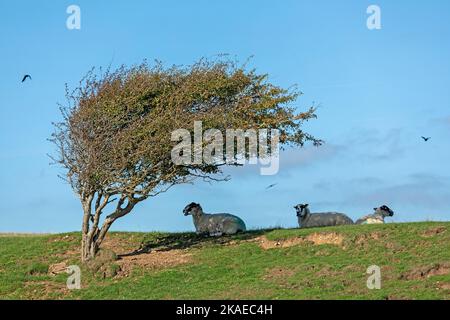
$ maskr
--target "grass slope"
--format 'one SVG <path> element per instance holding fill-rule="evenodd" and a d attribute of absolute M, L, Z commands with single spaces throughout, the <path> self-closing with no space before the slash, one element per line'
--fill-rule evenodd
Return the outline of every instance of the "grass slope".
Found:
<path fill-rule="evenodd" d="M 450 299 L 450 223 L 426 223 L 356 226 L 301 230 L 267 230 L 255 231 L 236 236 L 216 239 L 198 237 L 194 234 L 132 233 L 111 233 L 105 246 L 120 254 L 126 254 L 121 260 L 108 262 L 96 273 L 82 265 L 82 290 L 67 290 L 66 285 L 67 273 L 49 274 L 59 262 L 63 265 L 78 264 L 79 233 L 56 235 L 0 235 L 0 299 Z M 367 276 L 366 271 L 370 265 L 379 265 L 382 271 L 382 290 L 368 290 L 366 284 Z M 103 270 L 114 270 L 108 273 Z"/>

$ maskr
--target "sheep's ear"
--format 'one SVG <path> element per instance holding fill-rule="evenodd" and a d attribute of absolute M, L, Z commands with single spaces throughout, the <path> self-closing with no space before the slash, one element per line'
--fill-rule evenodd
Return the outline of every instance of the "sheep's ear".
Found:
<path fill-rule="evenodd" d="M 305 204 L 305 207 L 308 207 L 309 205 L 310 204 Z"/>
<path fill-rule="evenodd" d="M 374 208 L 373 210 L 375 211 L 379 208 Z"/>

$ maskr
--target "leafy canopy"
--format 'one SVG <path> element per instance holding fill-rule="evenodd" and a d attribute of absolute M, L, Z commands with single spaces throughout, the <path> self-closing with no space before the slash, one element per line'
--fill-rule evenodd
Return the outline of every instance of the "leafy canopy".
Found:
<path fill-rule="evenodd" d="M 135 196 L 145 198 L 163 192 L 172 185 L 187 182 L 196 177 L 211 178 L 222 170 L 219 165 L 198 164 L 178 166 L 171 161 L 171 151 L 174 145 L 171 141 L 171 131 L 182 128 L 193 131 L 195 121 L 203 121 L 203 131 L 213 128 L 225 132 L 227 128 L 252 129 L 280 129 L 280 145 L 302 145 L 309 140 L 316 144 L 321 142 L 301 130 L 303 122 L 315 117 L 313 107 L 299 114 L 291 104 L 298 98 L 298 92 L 281 88 L 270 83 L 266 74 L 260 74 L 227 60 L 201 60 L 188 67 L 175 66 L 167 67 L 158 62 L 150 67 L 146 62 L 130 68 L 123 66 L 114 71 L 97 74 L 92 70 L 84 77 L 77 88 L 71 92 L 66 88 L 68 104 L 61 107 L 63 120 L 55 125 L 56 130 L 51 139 L 57 146 L 58 152 L 54 160 L 66 170 L 66 178 L 81 197 L 99 193 L 113 195 Z"/>

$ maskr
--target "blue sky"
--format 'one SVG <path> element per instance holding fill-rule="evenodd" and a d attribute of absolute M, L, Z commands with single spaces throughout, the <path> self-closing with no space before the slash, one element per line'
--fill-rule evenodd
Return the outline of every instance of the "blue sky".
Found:
<path fill-rule="evenodd" d="M 191 201 L 201 202 L 206 212 L 229 212 L 242 216 L 250 227 L 297 226 L 293 204 L 309 202 L 313 211 L 342 211 L 355 218 L 371 212 L 372 207 L 387 204 L 397 213 L 391 221 L 450 220 L 450 42 L 450 1 L 371 1 L 357 0 L 335 1 L 256 1 L 23 1 L 0 1 L 0 195 L 0 232 L 55 232 L 80 230 L 81 208 L 78 200 L 69 187 L 56 176 L 62 171 L 48 163 L 53 147 L 47 140 L 52 131 L 51 121 L 59 120 L 58 102 L 64 102 L 64 83 L 74 86 L 91 67 L 138 63 L 145 59 L 159 59 L 168 64 L 189 64 L 200 58 L 226 53 L 242 61 L 253 55 L 250 65 L 262 73 L 269 73 L 271 82 L 288 87 L 296 83 L 305 94 L 297 101 L 300 111 L 313 103 L 320 104 L 318 119 L 309 123 L 305 129 L 327 142 L 319 149 L 308 146 L 301 150 L 291 150 L 282 155 L 280 170 L 277 176 L 260 176 L 256 167 L 226 169 L 233 179 L 225 183 L 185 185 L 175 187 L 167 193 L 140 204 L 132 214 L 116 222 L 114 230 L 167 231 L 193 230 L 192 221 L 182 215 L 182 208 Z M 366 8 L 371 4 L 380 5 L 382 12 L 382 30 L 368 30 Z M 68 30 L 66 9 L 71 3 L 81 7 L 81 30 Z M 26 72 L 34 79 L 22 84 L 20 80 Z M 421 142 L 420 135 L 432 136 L 430 143 Z M 265 190 L 266 185 L 278 183 L 274 189 Z"/>

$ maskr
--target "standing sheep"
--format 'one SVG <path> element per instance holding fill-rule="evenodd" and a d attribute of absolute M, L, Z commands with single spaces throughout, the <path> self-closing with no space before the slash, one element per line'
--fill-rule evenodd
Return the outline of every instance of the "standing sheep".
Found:
<path fill-rule="evenodd" d="M 392 217 L 394 214 L 393 210 L 392 210 L 388 207 L 385 205 L 382 206 L 373 210 L 375 211 L 373 214 L 367 215 L 359 219 L 354 223 L 357 224 L 381 224 L 385 223 L 384 218 L 387 217 Z"/>
<path fill-rule="evenodd" d="M 206 233 L 212 236 L 230 235 L 246 231 L 246 227 L 244 221 L 238 217 L 233 215 L 224 213 L 218 214 L 208 214 L 204 213 L 202 207 L 197 203 L 192 202 L 184 208 L 183 212 L 185 216 L 192 215 L 197 234 L 201 234 Z"/>
<path fill-rule="evenodd" d="M 297 212 L 298 222 L 300 228 L 306 228 L 321 227 L 343 225 L 350 225 L 355 223 L 347 216 L 345 214 L 333 212 L 323 213 L 315 213 L 311 214 L 308 204 L 300 204 L 294 207 Z"/>

